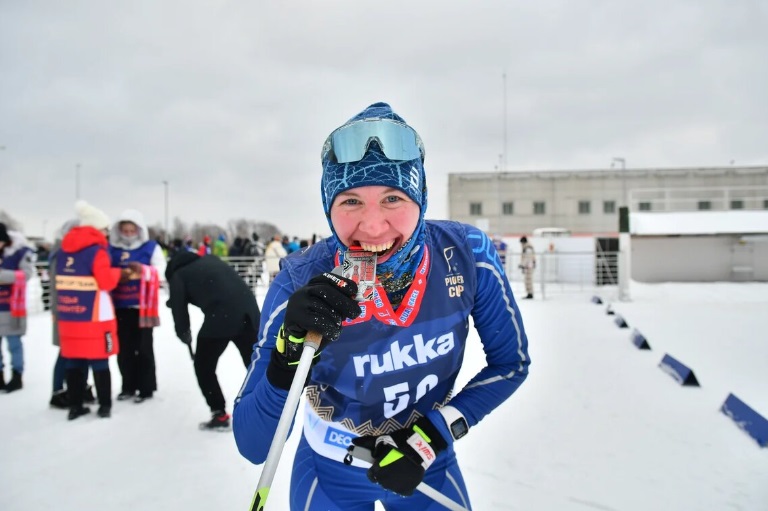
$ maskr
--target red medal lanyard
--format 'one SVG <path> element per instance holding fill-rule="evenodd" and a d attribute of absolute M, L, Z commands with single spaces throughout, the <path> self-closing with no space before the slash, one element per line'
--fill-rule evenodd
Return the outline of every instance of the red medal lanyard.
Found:
<path fill-rule="evenodd" d="M 372 299 L 360 303 L 362 311 L 361 315 L 353 319 L 344 321 L 345 326 L 367 321 L 373 317 L 386 324 L 405 327 L 409 326 L 414 320 L 418 313 L 425 293 L 430 262 L 429 249 L 425 246 L 423 259 L 416 272 L 414 278 L 397 311 L 395 312 L 377 276 L 375 282 Z M 341 257 L 340 252 L 336 251 L 336 265 L 340 265 Z"/>

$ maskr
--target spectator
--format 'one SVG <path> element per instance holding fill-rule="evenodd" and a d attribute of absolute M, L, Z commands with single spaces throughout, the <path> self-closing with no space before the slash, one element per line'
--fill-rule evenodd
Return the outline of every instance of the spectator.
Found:
<path fill-rule="evenodd" d="M 508 248 L 506 243 L 500 235 L 496 235 L 493 239 L 493 243 L 499 255 L 502 265 L 506 273 L 506 264 L 507 248 Z"/>
<path fill-rule="evenodd" d="M 253 231 L 251 238 L 251 240 L 245 239 L 244 246 L 244 255 L 256 257 L 260 257 L 264 256 L 265 250 L 265 245 L 261 242 L 257 233 Z"/>
<path fill-rule="evenodd" d="M 91 411 L 83 405 L 88 366 L 92 367 L 99 405 L 98 412 L 99 417 L 106 418 L 111 416 L 111 375 L 107 358 L 120 351 L 114 310 L 109 293 L 121 280 L 126 280 L 130 274 L 132 267 L 112 268 L 107 250 L 108 244 L 105 234 L 109 227 L 109 220 L 105 213 L 84 201 L 77 201 L 76 206 L 80 226 L 72 227 L 62 239 L 61 250 L 56 259 L 56 285 L 57 297 L 56 306 L 61 354 L 65 359 L 69 411 L 68 419 L 73 420 Z"/>
<path fill-rule="evenodd" d="M 197 250 L 197 254 L 201 256 L 205 255 L 209 255 L 212 253 L 211 240 L 210 236 L 205 235 L 202 242 L 199 246 Z"/>
<path fill-rule="evenodd" d="M 230 417 L 226 410 L 225 400 L 216 375 L 216 364 L 231 340 L 237 347 L 245 367 L 249 365 L 260 317 L 259 309 L 254 295 L 239 275 L 226 263 L 215 257 L 209 256 L 200 257 L 195 254 L 180 253 L 170 261 L 166 270 L 166 278 L 169 283 L 170 297 L 167 303 L 173 312 L 176 334 L 185 344 L 191 345 L 192 339 L 188 303 L 203 310 L 204 322 L 198 334 L 194 362 L 195 372 L 200 389 L 211 411 L 211 420 L 200 424 L 200 429 L 211 430 L 229 429 Z"/>
<path fill-rule="evenodd" d="M 49 403 L 51 407 L 62 409 L 69 409 L 70 403 L 67 390 L 65 386 L 67 367 L 67 360 L 61 355 L 58 316 L 58 294 L 55 286 L 57 261 L 61 253 L 61 241 L 71 229 L 79 225 L 79 219 L 75 218 L 65 222 L 60 231 L 60 235 L 55 241 L 50 253 L 48 270 L 50 282 L 50 296 L 52 323 L 52 343 L 60 350 L 54 365 L 52 383 L 52 395 Z M 84 395 L 84 403 L 89 404 L 95 402 L 91 388 L 87 383 Z M 87 375 L 83 382 L 87 381 Z"/>
<path fill-rule="evenodd" d="M 298 238 L 299 237 L 294 236 L 290 242 L 288 243 L 287 248 L 286 250 L 288 254 L 298 251 L 300 248 L 300 244 Z"/>
<path fill-rule="evenodd" d="M 520 238 L 521 250 L 521 257 L 519 267 L 524 275 L 525 287 L 527 295 L 523 299 L 533 299 L 534 288 L 533 283 L 533 276 L 536 266 L 536 258 L 534 248 L 528 241 L 527 237 L 524 236 Z"/>
<path fill-rule="evenodd" d="M 0 389 L 4 389 L 7 394 L 23 388 L 22 376 L 24 369 L 24 352 L 22 338 L 26 333 L 26 291 L 27 281 L 36 274 L 34 250 L 22 233 L 12 230 L 8 230 L 5 224 L 0 223 Z M 7 339 L 8 349 L 11 359 L 11 379 L 6 383 L 4 378 L 2 344 L 3 337 Z"/>
<path fill-rule="evenodd" d="M 118 285 L 112 294 L 116 311 L 118 333 L 122 346 L 117 359 L 122 378 L 121 391 L 116 398 L 121 401 L 131 399 L 138 404 L 151 397 L 157 389 L 156 369 L 153 342 L 153 327 L 159 325 L 159 318 L 157 314 L 157 296 L 160 280 L 166 270 L 166 260 L 160 247 L 155 240 L 150 239 L 143 215 L 138 210 L 128 209 L 123 212 L 111 228 L 110 235 L 110 253 L 113 266 L 122 267 L 131 262 L 136 262 L 142 265 L 141 271 L 132 273 L 129 280 Z"/>
<path fill-rule="evenodd" d="M 229 248 L 229 257 L 240 257 L 244 255 L 244 250 L 243 248 L 244 244 L 244 239 L 237 235 L 234 239 L 232 244 Z"/>
<path fill-rule="evenodd" d="M 272 241 L 267 246 L 265 252 L 265 260 L 269 277 L 270 284 L 280 269 L 280 260 L 288 255 L 283 246 L 280 234 L 274 235 Z"/>
<path fill-rule="evenodd" d="M 214 255 L 220 258 L 224 258 L 228 257 L 229 253 L 225 235 L 222 232 L 217 238 L 213 245 L 211 252 Z"/>

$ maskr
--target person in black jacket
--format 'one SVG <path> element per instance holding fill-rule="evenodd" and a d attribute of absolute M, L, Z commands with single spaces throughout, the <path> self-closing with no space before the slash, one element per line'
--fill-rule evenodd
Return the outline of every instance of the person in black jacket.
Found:
<path fill-rule="evenodd" d="M 204 314 L 204 321 L 197 337 L 197 349 L 194 355 L 194 367 L 199 386 L 212 413 L 211 421 L 200 423 L 200 429 L 213 430 L 228 430 L 230 425 L 230 415 L 226 413 L 225 400 L 216 375 L 216 367 L 219 359 L 230 341 L 234 342 L 246 367 L 249 365 L 260 319 L 260 311 L 255 297 L 251 290 L 233 268 L 219 258 L 211 255 L 199 256 L 194 253 L 180 251 L 167 264 L 166 279 L 169 285 L 170 297 L 167 304 L 172 310 L 176 334 L 180 340 L 191 347 L 192 339 L 187 303 L 201 308 Z"/>

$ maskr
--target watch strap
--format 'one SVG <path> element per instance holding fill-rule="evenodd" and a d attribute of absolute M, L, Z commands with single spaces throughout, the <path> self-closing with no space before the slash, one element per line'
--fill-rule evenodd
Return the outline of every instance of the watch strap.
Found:
<path fill-rule="evenodd" d="M 456 408 L 452 406 L 448 405 L 439 409 L 438 411 L 442 416 L 454 440 L 459 440 L 457 439 L 461 437 L 456 437 L 452 425 L 458 421 L 463 421 L 465 429 L 468 430 L 468 424 L 465 418 L 461 412 Z"/>

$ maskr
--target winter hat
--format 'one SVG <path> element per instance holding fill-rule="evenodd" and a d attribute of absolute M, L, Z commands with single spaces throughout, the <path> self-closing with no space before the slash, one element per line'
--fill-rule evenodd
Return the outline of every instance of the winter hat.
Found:
<path fill-rule="evenodd" d="M 419 205 L 423 216 L 427 203 L 426 183 L 422 157 L 411 160 L 388 160 L 376 142 L 371 142 L 368 151 L 360 161 L 339 164 L 330 157 L 323 156 L 323 173 L 321 185 L 324 210 L 328 216 L 333 201 L 338 194 L 349 189 L 362 186 L 385 186 L 400 189 Z M 380 102 L 371 105 L 345 123 L 342 127 L 363 119 L 377 118 L 394 120 L 407 125 L 403 118 L 396 114 L 387 103 Z"/>
<path fill-rule="evenodd" d="M 377 275 L 393 304 L 398 302 L 412 281 L 417 267 L 422 258 L 426 233 L 425 229 L 424 216 L 427 204 L 427 191 L 424 167 L 424 151 L 417 133 L 421 156 L 411 160 L 390 160 L 375 140 L 371 140 L 363 157 L 358 161 L 343 163 L 337 162 L 329 148 L 331 136 L 326 142 L 322 155 L 323 174 L 321 182 L 322 199 L 324 208 L 333 237 L 342 253 L 347 249 L 336 234 L 330 218 L 330 210 L 336 196 L 340 193 L 353 188 L 365 186 L 385 186 L 401 190 L 420 206 L 420 218 L 413 235 L 391 258 L 377 266 Z M 393 111 L 387 103 L 379 102 L 371 105 L 345 123 L 342 127 L 364 119 L 390 119 L 406 125 L 405 120 Z"/>
<path fill-rule="evenodd" d="M 108 229 L 111 223 L 109 217 L 102 211 L 83 200 L 76 201 L 75 208 L 80 222 L 80 226 L 91 226 L 99 230 Z"/>
<path fill-rule="evenodd" d="M 58 240 L 64 239 L 64 237 L 71 229 L 80 225 L 80 220 L 76 218 L 67 220 L 61 227 L 58 236 Z"/>
<path fill-rule="evenodd" d="M 11 240 L 9 235 L 7 231 L 7 228 L 5 224 L 0 222 L 0 242 L 5 242 L 6 244 L 10 244 Z"/>

